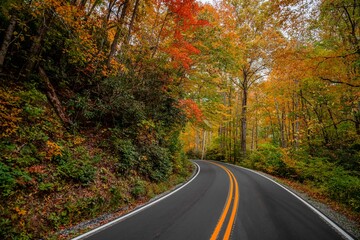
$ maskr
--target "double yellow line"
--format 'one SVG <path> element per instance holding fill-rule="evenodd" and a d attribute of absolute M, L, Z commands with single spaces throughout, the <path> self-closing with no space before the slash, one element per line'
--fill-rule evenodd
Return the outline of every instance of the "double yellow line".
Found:
<path fill-rule="evenodd" d="M 239 194 L 238 183 L 235 177 L 232 172 L 225 167 L 219 164 L 212 162 L 214 164 L 220 167 L 228 174 L 230 182 L 229 191 L 225 206 L 218 222 L 210 239 L 211 240 L 216 240 L 224 224 L 226 217 L 228 214 L 231 205 L 232 203 L 232 208 L 231 213 L 225 232 L 223 239 L 223 240 L 227 240 L 230 238 L 231 232 L 235 219 L 237 211 L 239 199 Z"/>

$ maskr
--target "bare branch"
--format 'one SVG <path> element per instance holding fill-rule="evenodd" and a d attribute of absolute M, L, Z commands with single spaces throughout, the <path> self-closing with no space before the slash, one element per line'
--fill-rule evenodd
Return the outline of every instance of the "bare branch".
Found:
<path fill-rule="evenodd" d="M 360 85 L 357 85 L 345 82 L 342 81 L 329 79 L 330 78 L 318 77 L 322 80 L 327 81 L 333 83 L 339 84 L 343 84 L 351 87 L 360 87 Z"/>

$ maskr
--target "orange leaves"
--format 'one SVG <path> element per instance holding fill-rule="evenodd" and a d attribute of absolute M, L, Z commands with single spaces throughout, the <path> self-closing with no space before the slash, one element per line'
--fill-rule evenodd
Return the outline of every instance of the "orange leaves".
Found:
<path fill-rule="evenodd" d="M 21 216 L 26 214 L 28 212 L 26 210 L 22 209 L 18 208 L 20 207 L 15 207 L 15 212 L 16 210 L 17 214 Z"/>
<path fill-rule="evenodd" d="M 180 100 L 179 101 L 179 107 L 184 110 L 185 114 L 188 119 L 192 119 L 198 122 L 202 122 L 204 119 L 203 113 L 202 112 L 198 106 L 193 100 L 189 99 L 182 99 Z"/>
<path fill-rule="evenodd" d="M 29 173 L 35 173 L 40 174 L 38 173 L 42 174 L 46 172 L 46 166 L 44 165 L 34 165 L 28 168 L 28 170 Z"/>

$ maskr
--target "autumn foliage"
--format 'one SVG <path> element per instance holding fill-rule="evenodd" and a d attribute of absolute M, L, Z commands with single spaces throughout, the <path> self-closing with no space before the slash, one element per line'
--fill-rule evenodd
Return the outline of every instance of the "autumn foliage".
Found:
<path fill-rule="evenodd" d="M 352 211 L 359 212 L 360 207 L 359 152 L 360 138 L 359 59 L 360 49 L 359 6 L 356 1 L 344 0 L 320 1 L 280 0 L 268 1 L 254 0 L 216 1 L 211 5 L 192 0 L 1 0 L 0 9 L 0 239 L 32 239 L 59 238 L 61 229 L 152 197 L 165 188 L 184 180 L 192 171 L 183 149 L 193 158 L 212 159 L 231 162 L 254 168 L 316 188 L 325 196 L 339 202 Z"/>
<path fill-rule="evenodd" d="M 179 101 L 179 107 L 184 110 L 187 118 L 190 119 L 200 122 L 204 119 L 202 112 L 197 104 L 191 99 L 184 99 Z"/>

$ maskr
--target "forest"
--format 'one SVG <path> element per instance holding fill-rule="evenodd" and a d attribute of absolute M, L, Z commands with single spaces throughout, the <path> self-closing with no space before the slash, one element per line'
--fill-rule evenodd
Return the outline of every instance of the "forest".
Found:
<path fill-rule="evenodd" d="M 61 231 L 82 222 L 108 213 L 125 211 L 188 179 L 194 169 L 189 159 L 207 159 L 229 162 L 264 172 L 307 188 L 326 201 L 335 202 L 338 209 L 343 209 L 360 224 L 360 1 L 354 0 L 217 0 L 210 3 L 193 0 L 1 0 L 0 8 L 0 239 L 62 239 Z"/>

